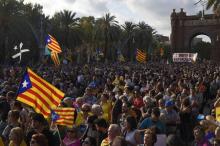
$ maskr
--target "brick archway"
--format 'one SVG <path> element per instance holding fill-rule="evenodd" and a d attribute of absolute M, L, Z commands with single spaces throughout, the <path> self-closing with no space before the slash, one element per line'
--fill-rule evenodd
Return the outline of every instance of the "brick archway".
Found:
<path fill-rule="evenodd" d="M 200 18 L 202 17 L 197 15 L 187 16 L 185 12 L 184 12 L 182 8 L 181 11 L 177 13 L 174 9 L 171 15 L 171 43 L 172 52 L 190 52 L 191 46 L 190 48 L 190 43 L 193 37 L 198 36 L 196 35 L 203 34 L 209 36 L 211 40 L 211 44 L 212 48 L 210 48 L 211 50 L 211 54 L 210 58 L 213 60 L 220 61 L 220 18 L 212 14 L 206 15 L 205 15 L 203 20 Z"/>

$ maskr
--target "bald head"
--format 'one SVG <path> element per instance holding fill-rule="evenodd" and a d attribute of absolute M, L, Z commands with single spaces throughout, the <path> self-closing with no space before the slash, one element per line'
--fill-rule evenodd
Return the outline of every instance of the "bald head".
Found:
<path fill-rule="evenodd" d="M 115 124 L 111 124 L 108 129 L 108 137 L 110 141 L 113 141 L 116 136 L 120 136 L 121 134 L 121 127 L 120 129 L 119 125 Z"/>

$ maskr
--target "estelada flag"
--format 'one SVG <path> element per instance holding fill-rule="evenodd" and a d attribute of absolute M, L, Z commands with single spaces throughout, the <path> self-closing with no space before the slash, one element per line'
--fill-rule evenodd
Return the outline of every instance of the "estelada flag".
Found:
<path fill-rule="evenodd" d="M 30 69 L 28 68 L 24 75 L 19 87 L 17 98 L 17 100 L 22 102 L 30 106 L 38 113 L 41 113 L 46 119 L 50 114 L 52 109 L 56 108 L 60 103 L 64 96 L 64 93 L 51 84 L 46 81 L 35 73 Z"/>
<path fill-rule="evenodd" d="M 51 58 L 56 66 L 59 66 L 60 65 L 60 61 L 59 58 L 58 53 L 61 53 L 62 52 L 61 48 L 59 44 L 54 37 L 48 34 L 47 38 L 46 39 L 46 45 L 45 49 L 48 55 L 48 50 L 49 52 L 49 53 L 51 57 Z"/>
<path fill-rule="evenodd" d="M 57 108 L 52 110 L 51 114 L 51 118 L 54 123 L 58 125 L 63 125 L 69 127 L 73 127 L 74 124 L 77 116 L 77 113 L 75 109 L 76 108 L 58 107 Z"/>

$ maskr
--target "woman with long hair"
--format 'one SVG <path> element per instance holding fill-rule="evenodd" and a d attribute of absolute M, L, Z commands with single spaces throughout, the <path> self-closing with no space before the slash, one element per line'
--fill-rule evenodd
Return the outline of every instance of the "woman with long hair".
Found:
<path fill-rule="evenodd" d="M 128 146 L 136 146 L 136 145 L 141 143 L 141 139 L 140 134 L 137 129 L 137 124 L 136 119 L 132 116 L 127 116 L 126 120 L 125 121 L 125 128 L 124 133 L 125 139 L 128 143 Z"/>

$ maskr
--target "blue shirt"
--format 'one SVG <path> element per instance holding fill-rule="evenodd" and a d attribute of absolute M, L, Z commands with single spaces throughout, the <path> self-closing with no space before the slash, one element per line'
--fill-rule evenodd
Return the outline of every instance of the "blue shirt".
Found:
<path fill-rule="evenodd" d="M 164 134 L 166 130 L 165 131 L 165 126 L 159 119 L 157 122 L 153 122 L 151 118 L 148 118 L 144 119 L 140 125 L 140 129 L 145 129 L 149 128 L 153 126 L 155 126 L 159 129 L 161 134 Z"/>

